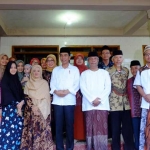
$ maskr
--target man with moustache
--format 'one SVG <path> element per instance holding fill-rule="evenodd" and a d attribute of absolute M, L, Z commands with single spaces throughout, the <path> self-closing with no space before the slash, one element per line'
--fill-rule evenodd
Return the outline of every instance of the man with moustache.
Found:
<path fill-rule="evenodd" d="M 65 47 L 64 47 L 60 49 L 60 59 L 62 63 L 62 65 L 58 66 L 53 69 L 52 76 L 50 83 L 50 87 L 51 89 L 50 93 L 53 94 L 53 100 L 52 104 L 54 105 L 54 114 L 56 133 L 56 150 L 64 150 L 63 137 L 63 125 L 65 125 L 66 133 L 66 150 L 73 150 L 74 148 L 74 134 L 73 136 L 74 128 L 73 129 L 74 121 L 74 111 L 76 103 L 76 93 L 79 89 L 79 79 L 80 75 L 79 71 L 77 67 L 73 66 L 69 63 L 70 59 L 70 52 L 69 48 Z"/>
<path fill-rule="evenodd" d="M 127 90 L 126 88 L 129 72 L 129 70 L 125 67 L 122 66 L 123 58 L 123 54 L 121 50 L 116 50 L 113 52 L 113 56 L 112 58 L 114 65 L 106 70 L 109 72 L 111 80 L 111 93 L 109 98 L 110 104 L 110 117 L 111 121 L 112 139 L 112 149 L 115 150 L 120 150 L 120 131 L 122 125 L 122 133 L 124 141 L 124 150 L 134 150 L 133 134 L 132 127 L 131 117 L 130 106 L 127 94 Z"/>

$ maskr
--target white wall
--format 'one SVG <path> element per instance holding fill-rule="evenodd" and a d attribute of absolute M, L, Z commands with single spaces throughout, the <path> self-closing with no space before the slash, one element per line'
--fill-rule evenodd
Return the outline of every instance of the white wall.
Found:
<path fill-rule="evenodd" d="M 64 41 L 67 41 L 67 44 L 70 45 L 120 45 L 120 49 L 123 50 L 125 60 L 126 59 L 127 59 L 131 60 L 136 59 L 140 61 L 143 66 L 142 46 L 142 45 L 146 45 L 150 44 L 150 38 L 148 37 L 68 37 L 64 39 L 64 37 L 1 37 L 0 46 L 0 53 L 5 53 L 9 56 L 11 56 L 12 46 L 13 45 L 59 45 L 59 47 L 65 46 L 64 45 Z"/>

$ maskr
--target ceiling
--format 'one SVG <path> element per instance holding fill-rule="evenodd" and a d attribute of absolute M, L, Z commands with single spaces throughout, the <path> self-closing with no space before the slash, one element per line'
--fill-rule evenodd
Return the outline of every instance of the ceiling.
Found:
<path fill-rule="evenodd" d="M 0 0 L 0 36 L 149 36 L 150 27 L 149 23 L 150 17 L 150 0 L 136 0 L 136 4 L 134 0 L 91 0 L 75 0 L 77 1 L 71 0 L 43 0 L 42 2 L 39 0 L 28 0 L 24 1 L 16 0 Z M 73 21 L 71 25 L 67 25 L 67 20 Z"/>

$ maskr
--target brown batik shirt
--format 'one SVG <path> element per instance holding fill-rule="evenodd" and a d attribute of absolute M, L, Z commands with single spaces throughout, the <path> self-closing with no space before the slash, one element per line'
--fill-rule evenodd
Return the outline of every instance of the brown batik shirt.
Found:
<path fill-rule="evenodd" d="M 127 94 L 127 82 L 129 74 L 129 70 L 125 67 L 122 67 L 120 71 L 117 71 L 115 67 L 113 66 L 107 69 L 107 70 L 109 73 L 111 80 L 111 92 L 109 97 L 110 105 L 110 111 L 121 111 L 125 109 L 125 110 L 129 110 L 130 108 L 130 106 Z"/>

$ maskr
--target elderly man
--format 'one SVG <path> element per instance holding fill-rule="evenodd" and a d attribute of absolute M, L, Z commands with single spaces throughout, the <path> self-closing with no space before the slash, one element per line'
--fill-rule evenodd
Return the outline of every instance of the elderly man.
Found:
<path fill-rule="evenodd" d="M 65 123 L 66 131 L 66 150 L 73 150 L 74 146 L 74 137 L 73 133 L 74 129 L 73 127 L 74 123 L 74 110 L 76 102 L 76 93 L 79 89 L 79 81 L 80 75 L 79 71 L 77 67 L 73 66 L 69 63 L 70 57 L 70 51 L 68 48 L 64 47 L 65 48 L 61 48 L 60 53 L 60 59 L 62 63 L 62 65 L 55 67 L 52 73 L 52 76 L 50 84 L 51 89 L 50 93 L 53 94 L 53 100 L 52 104 L 54 105 L 54 115 L 56 130 L 56 150 L 64 150 L 63 137 L 63 126 Z"/>
<path fill-rule="evenodd" d="M 111 79 L 111 86 L 110 103 L 110 117 L 111 121 L 112 137 L 112 149 L 115 150 L 120 150 L 120 131 L 122 125 L 122 133 L 125 144 L 124 145 L 124 149 L 127 150 L 134 150 L 133 136 L 132 125 L 131 117 L 130 106 L 127 94 L 126 86 L 129 73 L 129 70 L 121 65 L 123 61 L 123 54 L 121 50 L 115 50 L 113 53 L 113 57 L 112 59 L 114 64 L 111 68 L 107 69 L 110 75 Z"/>
<path fill-rule="evenodd" d="M 87 150 L 92 150 L 92 148 L 95 150 L 107 150 L 107 124 L 108 110 L 110 110 L 109 103 L 109 96 L 111 88 L 111 83 L 110 78 L 108 72 L 102 69 L 98 69 L 98 60 L 99 62 L 98 54 L 95 52 L 89 52 L 88 56 L 89 68 L 89 69 L 85 71 L 81 74 L 80 83 L 80 88 L 83 95 L 82 102 L 82 109 L 85 113 L 86 127 L 86 132 Z"/>

